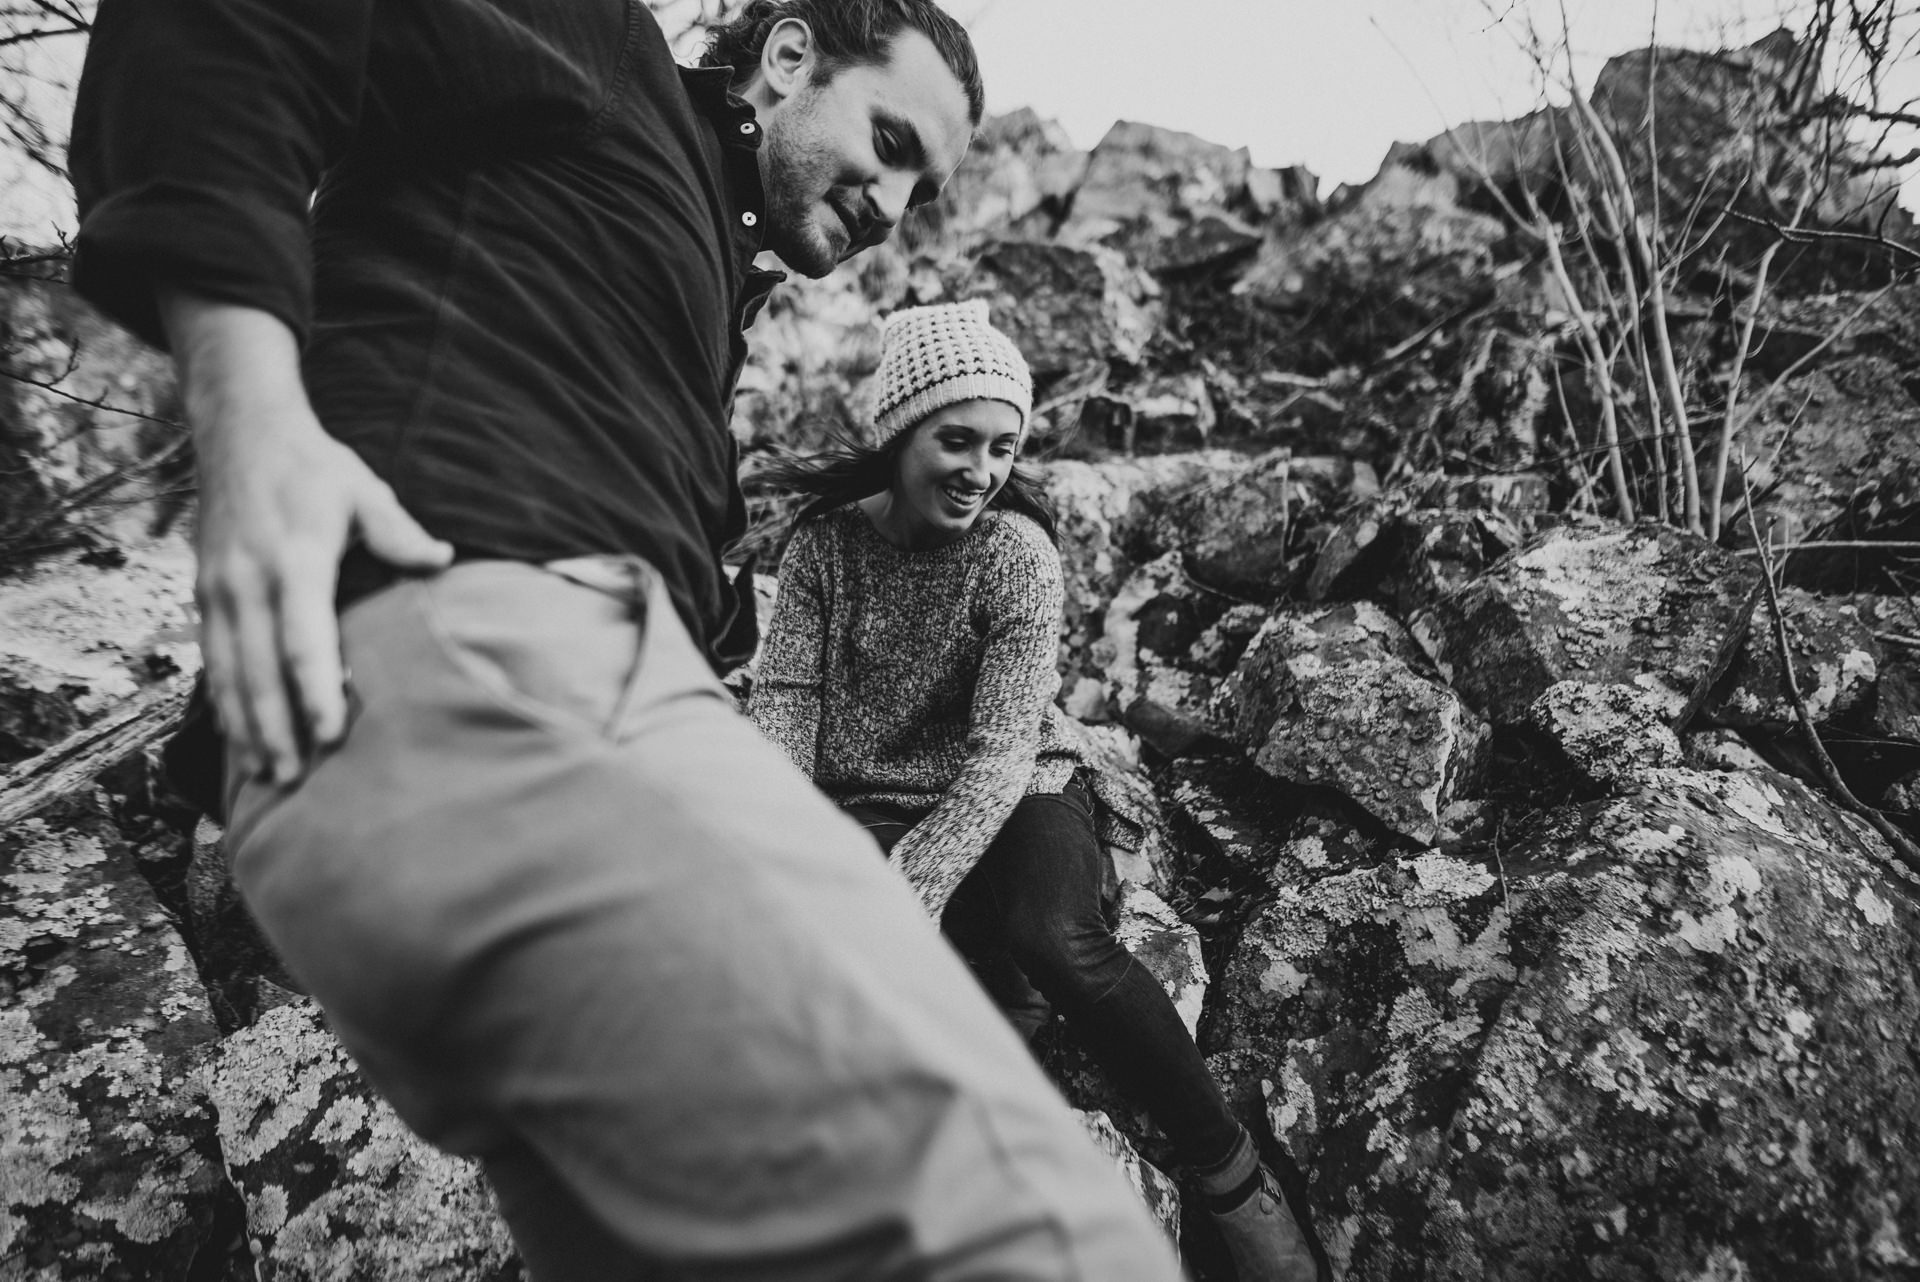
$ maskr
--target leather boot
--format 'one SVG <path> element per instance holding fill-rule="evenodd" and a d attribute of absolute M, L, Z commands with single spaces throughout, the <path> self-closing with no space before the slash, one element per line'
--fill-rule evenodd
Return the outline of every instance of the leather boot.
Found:
<path fill-rule="evenodd" d="M 1320 1282 L 1321 1274 L 1305 1234 L 1289 1208 L 1275 1176 L 1263 1164 L 1255 1190 L 1238 1206 L 1228 1210 L 1213 1209 L 1209 1212 L 1226 1245 L 1234 1267 L 1236 1282 Z"/>

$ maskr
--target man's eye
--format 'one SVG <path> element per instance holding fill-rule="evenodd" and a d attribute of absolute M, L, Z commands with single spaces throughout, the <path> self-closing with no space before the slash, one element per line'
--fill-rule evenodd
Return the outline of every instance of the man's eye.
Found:
<path fill-rule="evenodd" d="M 874 146 L 877 157 L 884 163 L 893 163 L 897 156 L 898 142 L 892 132 L 884 129 L 877 129 L 874 136 Z"/>

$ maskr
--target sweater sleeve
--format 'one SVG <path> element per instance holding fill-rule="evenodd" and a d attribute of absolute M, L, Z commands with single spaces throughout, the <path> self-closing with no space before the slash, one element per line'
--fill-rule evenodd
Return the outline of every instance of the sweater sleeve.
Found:
<path fill-rule="evenodd" d="M 816 772 L 821 711 L 822 664 L 826 638 L 825 537 L 820 521 L 804 523 L 791 539 L 781 564 L 773 616 L 762 649 L 748 704 L 749 717 L 766 736 L 783 749 L 801 771 L 811 779 Z"/>
<path fill-rule="evenodd" d="M 374 0 L 101 0 L 80 79 L 69 159 L 80 215 L 73 283 L 82 295 L 150 342 L 162 342 L 154 286 L 168 282 L 221 301 L 264 309 L 304 337 L 311 322 L 312 270 L 307 211 L 321 172 L 355 127 L 364 93 Z"/>
<path fill-rule="evenodd" d="M 979 860 L 1029 786 L 1035 765 L 1042 721 L 1059 685 L 1057 655 L 1065 589 L 1058 554 L 1036 529 L 1032 538 L 1023 537 L 1001 558 L 988 582 L 988 636 L 973 694 L 965 764 L 939 802 L 895 847 L 892 858 L 916 889 L 930 913 L 938 920 L 955 889 Z"/>

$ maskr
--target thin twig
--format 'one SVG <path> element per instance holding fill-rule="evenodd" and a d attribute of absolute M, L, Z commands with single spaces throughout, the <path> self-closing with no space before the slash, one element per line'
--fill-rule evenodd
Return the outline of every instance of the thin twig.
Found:
<path fill-rule="evenodd" d="M 1735 350 L 1728 385 L 1723 423 L 1714 458 L 1709 515 L 1706 536 L 1710 542 L 1718 542 L 1721 531 L 1724 495 L 1732 446 L 1737 430 L 1737 407 L 1740 382 L 1751 347 L 1752 337 L 1764 299 L 1769 269 L 1781 243 L 1776 240 L 1766 248 L 1758 264 L 1747 317 L 1738 327 Z"/>
<path fill-rule="evenodd" d="M 1904 540 L 1807 540 L 1777 546 L 1775 551 L 1794 551 L 1806 549 L 1869 549 L 1888 550 L 1905 549 L 1920 555 L 1920 541 Z M 1741 549 L 1737 554 L 1750 556 L 1756 553 L 1751 549 Z"/>
<path fill-rule="evenodd" d="M 1746 515 L 1755 553 L 1760 557 L 1762 580 L 1772 624 L 1775 652 L 1781 667 L 1782 685 L 1794 710 L 1801 737 L 1828 789 L 1841 803 L 1871 824 L 1890 845 L 1895 862 L 1890 869 L 1911 886 L 1920 887 L 1920 849 L 1878 810 L 1862 803 L 1850 790 L 1824 747 L 1797 681 L 1783 613 L 1779 601 L 1775 569 L 1756 521 L 1749 491 Z M 1742 458 L 1742 485 L 1747 486 L 1746 465 Z"/>
<path fill-rule="evenodd" d="M 1586 349 L 1592 389 L 1600 403 L 1603 439 L 1606 448 L 1608 472 L 1613 483 L 1620 519 L 1629 523 L 1636 519 L 1636 509 L 1628 483 L 1620 447 L 1618 424 L 1609 365 L 1606 360 L 1605 350 L 1582 303 L 1560 252 L 1557 229 L 1542 215 L 1536 230 L 1546 245 L 1549 262 L 1559 286 L 1564 293 Z"/>

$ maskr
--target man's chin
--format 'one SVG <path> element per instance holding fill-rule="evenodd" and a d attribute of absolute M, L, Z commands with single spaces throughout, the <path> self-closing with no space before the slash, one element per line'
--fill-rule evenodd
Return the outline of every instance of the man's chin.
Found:
<path fill-rule="evenodd" d="M 831 274 L 844 259 L 835 257 L 831 245 L 819 242 L 796 244 L 782 241 L 768 246 L 788 269 L 808 278 L 819 279 Z"/>

